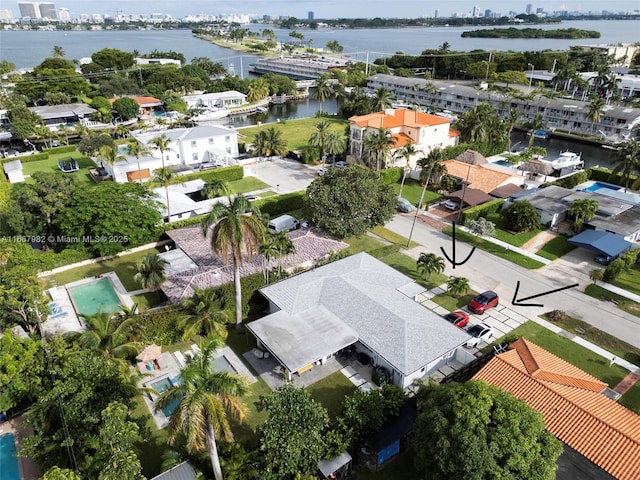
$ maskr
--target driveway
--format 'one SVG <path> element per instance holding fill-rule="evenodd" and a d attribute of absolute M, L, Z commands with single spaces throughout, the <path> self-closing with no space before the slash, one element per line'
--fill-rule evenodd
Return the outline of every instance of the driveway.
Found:
<path fill-rule="evenodd" d="M 311 182 L 317 177 L 316 170 L 313 168 L 296 161 L 287 159 L 273 159 L 275 160 L 264 161 L 249 165 L 245 167 L 245 176 L 253 176 L 270 185 L 272 190 L 279 193 L 289 193 L 306 189 Z"/>
<path fill-rule="evenodd" d="M 481 290 L 495 290 L 502 299 L 501 304 L 518 314 L 527 318 L 531 318 L 556 309 L 561 310 L 633 345 L 640 348 L 640 318 L 628 314 L 609 303 L 600 301 L 585 295 L 581 291 L 588 283 L 588 272 L 590 268 L 583 267 L 581 262 L 579 269 L 584 268 L 587 280 L 579 273 L 570 274 L 562 269 L 568 267 L 571 257 L 560 261 L 557 268 L 544 271 L 529 270 L 477 249 L 467 263 L 454 267 L 447 261 L 444 274 L 467 277 L 472 285 L 479 286 Z M 452 256 L 452 239 L 441 232 L 421 222 L 417 222 L 411 239 L 424 246 L 424 250 L 443 256 L 439 248 L 443 246 L 448 255 Z M 544 307 L 527 307 L 510 304 L 518 281 L 520 282 L 519 298 L 536 295 L 578 282 L 579 287 L 547 295 L 530 300 L 534 303 L 542 303 Z M 385 227 L 408 238 L 411 229 L 412 219 L 397 215 Z M 467 256 L 471 248 L 466 244 L 460 242 L 455 250 L 458 262 Z M 582 254 L 575 250 L 572 255 L 577 255 L 579 260 Z M 413 249 L 412 256 L 419 255 L 419 251 Z M 586 266 L 589 261 L 586 257 L 581 260 Z M 560 262 L 568 262 L 565 266 Z"/>

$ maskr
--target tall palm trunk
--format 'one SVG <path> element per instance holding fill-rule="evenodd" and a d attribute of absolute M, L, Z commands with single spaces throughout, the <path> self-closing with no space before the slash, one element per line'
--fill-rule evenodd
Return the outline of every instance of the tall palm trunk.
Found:
<path fill-rule="evenodd" d="M 211 462 L 212 467 L 214 474 L 215 480 L 223 480 L 220 462 L 217 450 L 217 446 L 213 426 L 209 423 L 207 426 L 206 434 L 207 442 L 207 447 Z"/>
<path fill-rule="evenodd" d="M 405 167 L 403 171 L 403 175 L 402 175 L 400 191 L 398 196 L 401 197 L 402 195 L 403 188 L 405 181 L 406 175 L 406 171 L 409 165 L 409 162 L 408 159 Z"/>
<path fill-rule="evenodd" d="M 167 223 L 170 223 L 170 215 L 171 217 L 170 211 L 170 207 L 168 191 L 168 184 L 165 184 L 165 193 L 167 205 Z"/>
<path fill-rule="evenodd" d="M 137 168 L 138 172 L 138 182 L 141 183 L 142 183 L 141 175 L 141 171 L 139 159 L 139 156 L 136 155 Z"/>
<path fill-rule="evenodd" d="M 242 322 L 242 296 L 241 289 L 240 260 L 239 255 L 234 254 L 234 286 L 236 314 L 236 329 L 240 329 Z"/>

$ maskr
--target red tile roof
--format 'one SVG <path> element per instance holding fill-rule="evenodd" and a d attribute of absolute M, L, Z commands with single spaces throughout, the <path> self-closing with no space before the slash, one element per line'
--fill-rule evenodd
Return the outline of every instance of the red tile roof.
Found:
<path fill-rule="evenodd" d="M 575 450 L 612 475 L 621 480 L 636 480 L 640 478 L 640 417 L 601 393 L 606 388 L 606 384 L 525 339 L 521 338 L 510 346 L 508 351 L 493 358 L 474 378 L 483 380 L 512 393 L 518 398 L 524 399 L 529 405 L 542 413 L 547 430 Z"/>
<path fill-rule="evenodd" d="M 442 162 L 446 167 L 448 174 L 466 180 L 468 177 L 469 186 L 483 191 L 487 193 L 504 184 L 504 183 L 516 176 L 501 172 L 494 169 L 484 167 L 483 165 L 473 165 L 453 159 Z"/>
<path fill-rule="evenodd" d="M 451 120 L 446 118 L 412 110 L 404 109 L 395 109 L 391 115 L 384 112 L 378 112 L 365 115 L 351 117 L 349 120 L 356 123 L 361 127 L 367 128 L 395 128 L 404 126 L 409 127 L 416 127 L 441 125 L 450 124 Z"/>
<path fill-rule="evenodd" d="M 148 97 L 144 96 L 146 97 L 130 97 L 140 105 L 140 106 L 149 105 L 153 104 L 153 105 L 157 104 L 161 105 L 162 101 L 161 100 L 154 97 Z M 116 98 L 110 98 L 109 101 L 112 104 L 118 99 Z"/>

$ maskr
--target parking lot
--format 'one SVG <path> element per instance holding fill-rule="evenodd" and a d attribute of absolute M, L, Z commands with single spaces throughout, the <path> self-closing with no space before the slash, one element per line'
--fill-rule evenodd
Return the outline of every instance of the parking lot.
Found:
<path fill-rule="evenodd" d="M 311 182 L 317 177 L 316 169 L 303 164 L 297 161 L 288 159 L 275 159 L 271 160 L 267 160 L 245 166 L 245 175 L 255 177 L 271 186 L 273 191 L 279 193 L 289 193 L 306 189 Z"/>

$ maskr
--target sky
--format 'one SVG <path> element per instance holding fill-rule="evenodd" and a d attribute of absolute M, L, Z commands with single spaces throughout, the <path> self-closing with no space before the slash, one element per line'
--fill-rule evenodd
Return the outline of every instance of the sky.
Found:
<path fill-rule="evenodd" d="M 162 13 L 180 17 L 190 14 L 203 14 L 216 15 L 221 14 L 288 15 L 306 19 L 308 11 L 313 11 L 316 18 L 357 17 L 406 17 L 433 16 L 437 8 L 439 16 L 449 16 L 454 13 L 463 13 L 470 12 L 475 4 L 483 11 L 487 9 L 505 14 L 512 10 L 524 13 L 527 4 L 531 3 L 534 9 L 543 8 L 547 11 L 567 10 L 590 11 L 631 11 L 640 9 L 639 0 L 519 0 L 449 0 L 445 2 L 438 0 L 280 0 L 111 0 L 107 2 L 94 0 L 42 0 L 54 2 L 57 8 L 68 8 L 74 16 L 84 13 L 96 13 L 113 16 L 118 10 L 125 14 L 139 14 Z M 19 15 L 18 1 L 2 0 L 0 9 L 11 9 L 17 17 Z"/>

